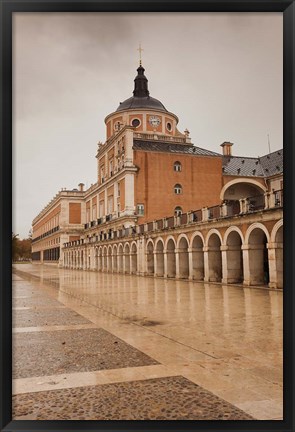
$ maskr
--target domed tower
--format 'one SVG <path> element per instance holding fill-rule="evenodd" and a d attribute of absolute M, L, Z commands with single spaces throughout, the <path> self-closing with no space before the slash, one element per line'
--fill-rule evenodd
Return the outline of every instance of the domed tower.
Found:
<path fill-rule="evenodd" d="M 138 133 L 146 133 L 166 136 L 186 136 L 177 131 L 178 117 L 174 114 L 169 112 L 159 100 L 150 96 L 148 88 L 148 80 L 144 74 L 145 70 L 141 64 L 137 70 L 137 75 L 134 80 L 134 85 L 133 96 L 120 103 L 116 111 L 110 114 L 105 118 L 107 139 L 111 138 L 117 132 L 124 126 L 130 126 Z"/>
<path fill-rule="evenodd" d="M 178 117 L 167 109 L 162 102 L 150 95 L 148 88 L 148 80 L 144 73 L 145 69 L 140 63 L 134 82 L 133 95 L 119 104 L 116 110 L 105 118 L 107 137 L 105 143 L 100 143 L 96 154 L 98 171 L 97 191 L 93 191 L 93 201 L 86 203 L 86 220 L 92 222 L 89 215 L 98 213 L 99 220 L 105 221 L 109 229 L 119 230 L 128 227 L 188 211 L 193 208 L 200 208 L 208 203 L 215 204 L 219 199 L 219 195 L 221 176 L 221 156 L 197 147 L 192 144 L 187 130 L 182 134 L 177 130 Z M 209 181 L 214 185 L 212 197 L 208 197 L 207 186 Z M 95 209 L 93 214 L 93 205 Z"/>

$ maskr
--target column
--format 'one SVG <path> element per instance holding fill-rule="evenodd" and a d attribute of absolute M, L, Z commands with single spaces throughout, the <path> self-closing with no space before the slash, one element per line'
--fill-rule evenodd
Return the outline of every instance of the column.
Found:
<path fill-rule="evenodd" d="M 246 199 L 242 198 L 240 200 L 239 198 L 240 212 L 240 213 L 244 213 L 246 211 L 245 206 L 245 200 Z"/>
<path fill-rule="evenodd" d="M 222 259 L 222 283 L 228 284 L 228 269 L 227 256 L 227 252 L 229 248 L 228 246 L 222 246 L 220 247 Z"/>
<path fill-rule="evenodd" d="M 264 245 L 256 244 L 242 245 L 243 260 L 244 276 L 244 285 L 250 286 L 251 285 L 257 285 L 255 284 L 261 285 L 263 282 L 263 253 L 260 251 L 264 249 Z"/>
<path fill-rule="evenodd" d="M 175 274 L 176 272 L 175 276 L 176 278 L 180 278 L 180 256 L 179 256 L 181 252 L 182 251 L 178 248 L 175 248 L 175 267 L 176 265 Z"/>
<path fill-rule="evenodd" d="M 193 248 L 188 248 L 188 252 L 189 268 L 189 280 L 193 280 L 194 279 L 193 270 Z"/>
<path fill-rule="evenodd" d="M 202 221 L 208 221 L 209 217 L 209 212 L 208 207 L 204 207 L 201 209 L 202 213 Z"/>
<path fill-rule="evenodd" d="M 269 200 L 270 194 L 269 192 L 265 192 L 264 195 L 264 208 L 267 209 L 270 207 L 269 204 Z"/>
<path fill-rule="evenodd" d="M 283 289 L 283 243 L 268 243 L 267 246 L 268 250 L 269 268 L 269 287 Z"/>
<path fill-rule="evenodd" d="M 204 257 L 204 280 L 205 282 L 209 282 L 210 278 L 209 273 L 209 250 L 208 246 L 204 246 L 206 247 L 203 247 Z"/>
<path fill-rule="evenodd" d="M 167 252 L 164 248 L 163 255 L 164 253 L 164 277 L 167 278 L 168 276 L 168 263 Z M 156 261 L 155 263 L 155 271 L 156 269 Z M 156 254 L 155 257 L 156 259 Z"/>
<path fill-rule="evenodd" d="M 138 240 L 137 241 L 137 246 L 138 262 L 138 266 L 137 270 L 138 274 L 143 275 L 147 274 L 147 253 L 145 253 L 145 245 L 146 247 L 145 241 L 144 239 L 140 239 Z"/>

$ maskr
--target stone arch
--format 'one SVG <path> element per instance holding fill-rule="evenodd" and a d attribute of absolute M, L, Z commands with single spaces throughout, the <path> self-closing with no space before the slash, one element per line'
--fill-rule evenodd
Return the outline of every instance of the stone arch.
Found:
<path fill-rule="evenodd" d="M 179 247 L 179 245 L 183 238 L 186 240 L 188 247 L 189 247 L 190 242 L 188 237 L 187 235 L 183 233 L 184 234 L 180 234 L 177 239 L 176 244 L 176 249 L 180 248 Z"/>
<path fill-rule="evenodd" d="M 137 245 L 135 241 L 131 244 L 130 252 L 131 258 L 130 256 L 131 273 L 136 274 L 137 272 Z"/>
<path fill-rule="evenodd" d="M 226 199 L 226 193 L 232 186 L 237 185 L 247 185 L 251 187 L 256 189 L 259 192 L 263 194 L 267 191 L 266 187 L 256 180 L 252 179 L 244 178 L 240 178 L 242 179 L 235 179 L 230 181 L 225 184 L 221 190 L 220 195 L 220 199 L 222 200 Z M 245 196 L 240 196 L 240 198 L 244 198 L 248 197 L 244 195 Z M 245 191 L 248 190 L 246 186 Z M 235 197 L 238 199 L 240 199 L 239 198 Z M 248 189 L 251 190 L 251 188 Z"/>
<path fill-rule="evenodd" d="M 283 221 L 282 219 L 278 221 L 277 221 L 273 228 L 272 229 L 270 237 L 270 243 L 275 243 L 284 241 L 283 240 L 283 238 L 277 238 L 277 235 L 279 231 L 281 236 L 283 235 L 283 231 L 279 229 L 282 227 L 283 227 Z"/>
<path fill-rule="evenodd" d="M 189 253 L 188 255 L 189 241 L 187 235 L 183 234 L 182 234 L 178 237 L 177 242 L 177 248 L 176 248 L 178 256 L 178 267 L 177 276 L 180 278 L 184 278 L 184 279 L 189 277 Z"/>
<path fill-rule="evenodd" d="M 176 275 L 176 261 L 175 252 L 176 244 L 174 238 L 170 235 L 166 240 L 165 246 L 166 260 L 167 261 L 166 272 L 167 277 L 175 277 Z"/>
<path fill-rule="evenodd" d="M 268 251 L 267 246 L 270 238 L 269 233 L 267 229 L 263 224 L 259 223 L 254 223 L 248 227 L 245 237 L 245 245 L 247 248 L 247 252 L 245 252 L 248 268 L 248 277 L 247 284 L 252 285 L 266 285 L 269 283 L 270 275 L 269 262 Z"/>
<path fill-rule="evenodd" d="M 265 233 L 267 240 L 268 243 L 270 239 L 270 237 L 269 233 L 266 227 L 261 223 L 257 222 L 252 224 L 248 227 L 248 228 L 245 235 L 245 244 L 249 244 L 249 238 L 253 230 L 257 228 L 262 230 Z"/>
<path fill-rule="evenodd" d="M 164 277 L 164 242 L 162 238 L 161 237 L 156 240 L 155 249 L 155 261 L 156 265 L 155 272 L 156 276 Z"/>
<path fill-rule="evenodd" d="M 222 278 L 222 259 L 221 250 L 222 238 L 218 230 L 214 229 L 209 231 L 206 239 L 207 247 L 206 246 L 208 257 L 208 274 L 206 280 L 213 282 L 221 282 Z"/>
<path fill-rule="evenodd" d="M 269 253 L 270 277 L 270 286 L 281 289 L 283 288 L 283 220 L 279 220 L 274 226 L 271 232 L 271 236 L 270 237 L 271 241 L 269 245 L 268 253 Z"/>
<path fill-rule="evenodd" d="M 204 238 L 201 232 L 200 233 L 199 231 L 194 233 L 191 239 L 190 244 L 190 249 L 192 257 L 192 268 L 191 273 L 192 279 L 197 280 L 204 280 L 204 250 L 203 252 L 204 244 Z"/>
<path fill-rule="evenodd" d="M 190 240 L 190 244 L 189 247 L 192 248 L 193 246 L 194 241 L 196 237 L 199 237 L 201 240 L 204 247 L 205 243 L 205 240 L 203 234 L 199 231 L 197 231 L 193 233 Z"/>
<path fill-rule="evenodd" d="M 124 272 L 129 274 L 130 272 L 130 246 L 128 242 L 124 244 Z"/>
<path fill-rule="evenodd" d="M 147 270 L 147 274 L 149 275 L 153 275 L 155 270 L 154 269 L 154 243 L 152 239 L 149 239 L 146 246 L 146 256 Z"/>
<path fill-rule="evenodd" d="M 242 246 L 244 242 L 243 234 L 239 228 L 234 226 L 227 229 L 224 236 L 224 249 L 222 253 L 223 255 L 223 283 L 241 283 L 244 278 L 243 257 Z"/>
<path fill-rule="evenodd" d="M 224 243 L 222 241 L 222 237 L 220 233 L 217 229 L 213 228 L 214 229 L 210 229 L 206 236 L 205 241 L 204 247 L 208 246 L 209 241 L 210 237 L 213 233 L 217 235 L 218 236 L 220 240 L 220 244 Z"/>
<path fill-rule="evenodd" d="M 234 231 L 238 233 L 240 236 L 243 245 L 244 243 L 244 236 L 241 230 L 236 226 L 230 226 L 226 231 L 224 235 L 223 241 L 223 245 L 227 245 L 227 240 L 230 233 Z"/>
<path fill-rule="evenodd" d="M 118 271 L 120 272 L 124 272 L 124 265 L 123 260 L 124 252 L 123 245 L 121 242 L 118 246 Z"/>

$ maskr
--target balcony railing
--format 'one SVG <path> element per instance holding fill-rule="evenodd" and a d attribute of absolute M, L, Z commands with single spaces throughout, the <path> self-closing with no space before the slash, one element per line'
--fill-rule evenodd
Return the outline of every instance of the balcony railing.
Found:
<path fill-rule="evenodd" d="M 264 194 L 261 194 L 257 195 L 250 197 L 247 198 L 248 207 L 248 211 L 255 211 L 264 209 L 265 205 Z"/>
<path fill-rule="evenodd" d="M 218 206 L 209 207 L 208 210 L 208 219 L 217 219 L 221 217 L 221 209 L 220 205 L 216 205 Z"/>
<path fill-rule="evenodd" d="M 230 201 L 226 203 L 227 213 L 227 215 L 228 217 L 238 215 L 240 212 L 240 204 L 238 200 L 234 201 Z"/>
<path fill-rule="evenodd" d="M 230 217 L 235 216 L 241 213 L 248 213 L 265 209 L 265 197 L 263 193 L 255 196 L 248 197 L 241 200 L 243 203 L 242 208 L 238 200 L 232 201 L 225 201 L 222 205 L 218 205 L 206 208 L 204 212 L 200 209 L 179 215 L 180 216 L 172 216 L 143 224 L 121 229 L 115 231 L 111 229 L 106 233 L 102 233 L 98 236 L 94 237 L 92 241 L 99 241 L 129 237 L 137 234 L 142 235 L 158 230 L 174 229 L 187 224 L 199 222 L 209 222 L 215 219 Z M 273 203 L 269 208 L 283 207 L 283 190 L 272 191 L 273 197 L 271 201 Z M 80 240 L 63 244 L 67 247 L 78 245 L 85 244 L 83 239 Z M 105 219 L 106 221 L 110 220 L 112 215 L 107 215 Z M 104 222 L 100 219 L 97 219 L 97 225 Z M 87 223 L 84 228 L 88 227 L 92 223 Z"/>
<path fill-rule="evenodd" d="M 175 219 L 174 216 L 172 216 L 165 219 L 166 225 L 165 223 L 165 228 L 173 228 L 174 226 Z"/>
<path fill-rule="evenodd" d="M 188 222 L 188 214 L 186 213 L 182 213 L 180 216 L 180 224 L 183 225 L 187 224 Z"/>
<path fill-rule="evenodd" d="M 202 221 L 202 211 L 200 210 L 195 210 L 197 211 L 193 211 L 192 214 L 191 218 L 192 222 L 195 222 Z"/>
<path fill-rule="evenodd" d="M 58 226 L 57 226 L 53 228 L 44 233 L 43 233 L 39 236 L 34 238 L 33 240 L 32 238 L 32 243 L 33 243 L 51 235 L 58 231 L 60 227 Z"/>
<path fill-rule="evenodd" d="M 153 229 L 153 222 L 149 222 L 148 224 L 147 222 L 147 231 L 152 231 Z"/>
<path fill-rule="evenodd" d="M 283 207 L 283 191 L 282 189 L 280 190 L 274 191 L 274 197 L 275 203 L 274 203 L 276 207 Z"/>
<path fill-rule="evenodd" d="M 163 221 L 163 219 L 160 219 L 156 221 L 156 229 L 161 230 L 164 228 Z"/>

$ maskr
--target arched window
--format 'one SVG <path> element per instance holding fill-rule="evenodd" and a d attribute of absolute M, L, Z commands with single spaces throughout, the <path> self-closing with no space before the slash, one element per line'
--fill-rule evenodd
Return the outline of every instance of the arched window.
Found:
<path fill-rule="evenodd" d="M 182 208 L 178 206 L 177 206 L 174 211 L 174 215 L 177 216 L 181 216 L 182 212 Z"/>
<path fill-rule="evenodd" d="M 174 164 L 174 171 L 179 172 L 182 170 L 182 167 L 180 162 L 178 161 L 177 160 Z"/>
<path fill-rule="evenodd" d="M 174 193 L 177 194 L 181 194 L 182 192 L 182 186 L 180 184 L 176 184 L 174 187 Z"/>

